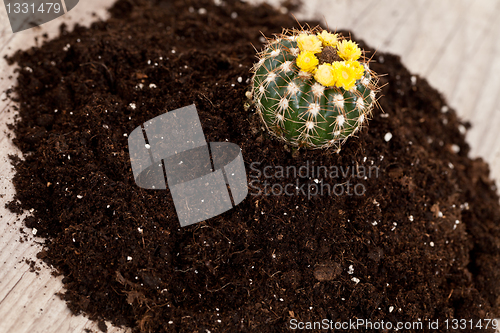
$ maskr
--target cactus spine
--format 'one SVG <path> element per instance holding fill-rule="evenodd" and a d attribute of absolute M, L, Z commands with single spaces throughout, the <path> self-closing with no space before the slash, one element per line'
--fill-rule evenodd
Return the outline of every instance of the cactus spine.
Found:
<path fill-rule="evenodd" d="M 375 97 L 377 90 L 378 76 L 369 69 L 368 62 L 357 44 L 337 34 L 333 34 L 319 28 L 315 28 L 309 31 L 287 30 L 268 41 L 266 46 L 258 55 L 259 60 L 252 68 L 253 75 L 251 97 L 258 113 L 270 133 L 294 146 L 316 149 L 333 147 L 338 152 L 345 141 L 367 123 L 373 107 L 376 102 Z"/>

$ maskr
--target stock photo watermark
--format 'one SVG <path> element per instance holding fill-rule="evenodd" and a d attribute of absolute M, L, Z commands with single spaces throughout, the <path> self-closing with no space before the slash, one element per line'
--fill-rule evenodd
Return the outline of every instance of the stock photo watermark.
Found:
<path fill-rule="evenodd" d="M 62 16 L 74 8 L 78 4 L 79 0 L 3 0 L 6 13 L 7 13 L 13 33 L 18 32 L 36 27 L 53 20 Z"/>
<path fill-rule="evenodd" d="M 462 331 L 467 329 L 475 331 L 492 329 L 497 331 L 500 327 L 499 319 L 449 319 L 439 320 L 441 319 L 407 322 L 400 321 L 394 322 L 381 320 L 379 321 L 374 321 L 367 319 L 358 318 L 342 321 L 336 321 L 328 319 L 323 319 L 319 321 L 301 321 L 297 319 L 291 319 L 289 322 L 289 328 L 294 331 L 297 330 L 333 330 L 337 331 L 352 330 L 366 331 L 367 330 L 380 330 L 384 331 L 393 330 L 397 331 L 402 330 L 412 330 L 417 331 L 421 330 L 432 331 Z"/>
<path fill-rule="evenodd" d="M 246 173 L 240 147 L 230 142 L 206 142 L 196 106 L 194 104 L 164 113 L 136 127 L 129 135 L 128 143 L 131 165 L 136 185 L 144 189 L 157 190 L 164 190 L 168 187 L 174 203 L 179 221 L 181 226 L 191 225 L 211 218 L 231 209 L 245 199 L 248 193 Z"/>
<path fill-rule="evenodd" d="M 298 166 L 292 165 L 285 166 L 277 165 L 264 165 L 260 162 L 253 162 L 250 164 L 249 183 L 249 194 L 255 196 L 305 196 L 309 199 L 316 196 L 361 196 L 365 194 L 366 188 L 364 181 L 370 178 L 378 178 L 380 171 L 378 166 L 372 165 L 368 166 L 356 164 L 339 166 L 333 165 L 328 166 L 322 165 L 315 165 L 315 161 L 307 161 L 305 165 Z"/>

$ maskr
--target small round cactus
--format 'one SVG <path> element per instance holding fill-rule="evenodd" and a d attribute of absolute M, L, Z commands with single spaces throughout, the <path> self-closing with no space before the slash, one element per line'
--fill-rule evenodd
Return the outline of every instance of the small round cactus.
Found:
<path fill-rule="evenodd" d="M 333 147 L 338 152 L 345 141 L 367 123 L 376 100 L 378 77 L 369 67 L 367 58 L 355 42 L 317 27 L 309 30 L 286 30 L 268 41 L 264 49 L 258 55 L 259 61 L 253 66 L 252 89 L 250 94 L 257 111 L 270 133 L 294 146 L 313 149 Z"/>

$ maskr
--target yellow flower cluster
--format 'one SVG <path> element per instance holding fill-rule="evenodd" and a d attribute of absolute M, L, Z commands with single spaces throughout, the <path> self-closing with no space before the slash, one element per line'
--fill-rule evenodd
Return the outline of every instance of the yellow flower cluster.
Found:
<path fill-rule="evenodd" d="M 320 39 L 316 36 L 312 35 L 309 35 L 305 33 L 301 33 L 297 38 L 297 44 L 298 46 L 301 51 L 308 51 L 314 53 L 320 53 L 322 50 L 322 43 Z"/>
<path fill-rule="evenodd" d="M 344 40 L 337 44 L 338 51 L 338 55 L 343 59 L 346 60 L 350 60 L 354 61 L 358 59 L 361 55 L 361 51 L 357 44 L 352 41 Z"/>
<path fill-rule="evenodd" d="M 319 63 L 318 59 L 313 52 L 309 51 L 302 51 L 297 57 L 296 61 L 298 66 L 302 71 L 309 72 L 313 73 L 316 69 Z"/>
<path fill-rule="evenodd" d="M 337 36 L 339 35 L 330 33 L 325 30 L 323 30 L 320 34 L 319 32 L 317 36 L 321 41 L 323 46 L 330 46 L 335 47 L 337 44 L 338 40 Z"/>
<path fill-rule="evenodd" d="M 314 75 L 314 77 L 318 82 L 324 86 L 334 86 L 337 81 L 336 79 L 337 75 L 336 71 L 332 65 L 333 64 L 325 63 L 320 65 L 319 65 Z"/>
<path fill-rule="evenodd" d="M 361 55 L 361 50 L 355 42 L 348 40 L 343 40 L 339 41 L 337 34 L 333 34 L 324 30 L 316 35 L 310 35 L 306 33 L 300 34 L 297 38 L 297 44 L 300 52 L 296 60 L 297 65 L 301 71 L 312 73 L 316 81 L 326 87 L 338 86 L 350 91 L 357 81 L 364 75 L 364 67 L 357 61 Z M 319 66 L 319 60 L 316 54 L 319 54 L 323 48 L 328 46 L 336 47 L 338 56 L 344 61 L 335 61 L 332 63 L 324 63 Z"/>
<path fill-rule="evenodd" d="M 324 86 L 335 86 L 344 88 L 346 90 L 350 90 L 355 84 L 364 74 L 364 67 L 357 61 L 336 61 L 330 64 L 326 63 L 319 65 L 315 72 L 314 77 L 318 82 Z"/>

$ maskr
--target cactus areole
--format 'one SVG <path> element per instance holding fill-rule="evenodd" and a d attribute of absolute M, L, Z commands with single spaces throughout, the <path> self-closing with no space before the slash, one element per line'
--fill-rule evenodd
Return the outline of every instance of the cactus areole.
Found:
<path fill-rule="evenodd" d="M 263 50 L 258 55 L 259 60 L 252 68 L 253 75 L 251 97 L 258 113 L 270 133 L 294 146 L 316 149 L 332 147 L 338 152 L 345 141 L 366 125 L 376 100 L 378 77 L 369 67 L 367 58 L 356 43 L 346 38 L 319 28 L 308 30 L 287 30 L 273 39 L 269 39 Z"/>

